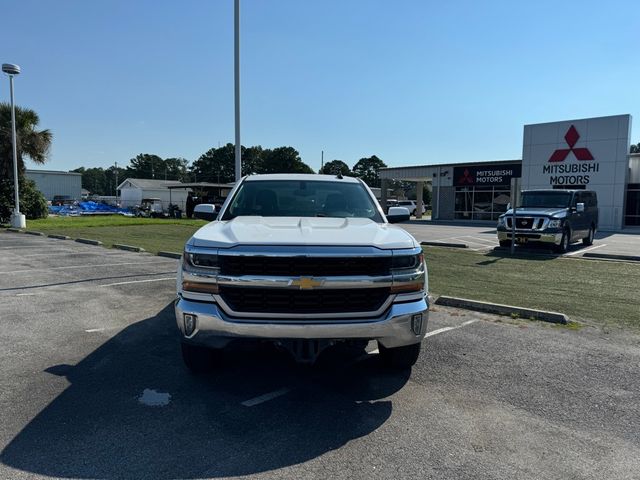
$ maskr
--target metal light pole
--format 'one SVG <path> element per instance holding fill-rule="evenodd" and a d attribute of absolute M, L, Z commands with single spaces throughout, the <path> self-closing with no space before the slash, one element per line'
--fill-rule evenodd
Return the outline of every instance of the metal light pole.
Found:
<path fill-rule="evenodd" d="M 19 202 L 19 192 L 18 169 L 17 150 L 16 127 L 15 114 L 14 91 L 14 86 L 13 82 L 14 76 L 20 74 L 20 66 L 13 64 L 2 64 L 2 71 L 9 76 L 10 84 L 11 120 L 12 118 L 12 138 L 13 160 L 15 206 L 15 208 L 11 218 L 11 226 L 14 228 L 26 228 L 26 220 L 24 215 L 20 213 Z"/>
<path fill-rule="evenodd" d="M 240 127 L 240 65 L 239 61 L 240 51 L 240 0 L 234 0 L 234 76 L 235 86 L 234 90 L 235 96 L 235 177 L 236 183 L 240 180 L 242 175 L 241 168 L 241 150 Z"/>

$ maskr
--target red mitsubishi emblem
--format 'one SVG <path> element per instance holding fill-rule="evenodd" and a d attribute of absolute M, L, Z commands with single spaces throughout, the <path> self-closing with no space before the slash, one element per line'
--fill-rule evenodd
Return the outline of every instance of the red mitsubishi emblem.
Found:
<path fill-rule="evenodd" d="M 468 169 L 465 169 L 463 173 L 463 174 L 462 178 L 461 176 L 458 183 L 461 184 L 467 183 L 469 184 L 473 184 L 474 180 L 470 173 Z"/>
<path fill-rule="evenodd" d="M 574 148 L 575 145 L 580 137 L 579 133 L 573 125 L 571 125 L 564 137 L 569 148 L 570 149 L 556 149 L 548 160 L 550 162 L 561 162 L 565 160 L 570 152 L 573 152 L 577 160 L 595 160 L 591 153 L 587 148 Z"/>

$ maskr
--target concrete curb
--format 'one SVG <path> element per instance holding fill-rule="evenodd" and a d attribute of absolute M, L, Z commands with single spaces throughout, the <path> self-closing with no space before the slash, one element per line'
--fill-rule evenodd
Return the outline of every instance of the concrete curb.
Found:
<path fill-rule="evenodd" d="M 440 247 L 461 248 L 468 248 L 468 245 L 463 243 L 447 242 L 428 241 L 424 241 L 420 243 L 423 246 L 436 246 Z"/>
<path fill-rule="evenodd" d="M 609 254 L 595 253 L 587 252 L 583 254 L 583 257 L 590 258 L 600 259 L 615 260 L 631 261 L 640 262 L 640 256 L 631 255 Z"/>
<path fill-rule="evenodd" d="M 121 244 L 113 244 L 113 247 L 117 249 L 135 252 L 145 252 L 145 249 L 141 247 L 127 245 Z"/>
<path fill-rule="evenodd" d="M 7 232 L 20 233 L 24 233 L 24 231 L 17 228 L 7 228 L 6 230 Z"/>
<path fill-rule="evenodd" d="M 170 258 L 179 259 L 181 258 L 181 254 L 176 252 L 159 251 L 157 254 L 157 256 L 165 257 Z"/>
<path fill-rule="evenodd" d="M 534 319 L 554 323 L 567 324 L 569 320 L 568 316 L 562 313 L 531 309 L 514 306 L 505 305 L 459 298 L 444 296 L 439 296 L 435 303 L 439 305 L 459 308 L 501 315 L 506 315 L 517 314 L 520 318 L 527 319 Z"/>
<path fill-rule="evenodd" d="M 92 245 L 96 245 L 100 246 L 104 244 L 103 243 L 97 240 L 87 239 L 81 238 L 79 238 L 75 240 L 76 242 L 86 244 Z"/>
<path fill-rule="evenodd" d="M 47 237 L 56 239 L 65 240 L 71 240 L 71 237 L 63 235 L 55 234 L 48 234 Z"/>
<path fill-rule="evenodd" d="M 45 236 L 45 234 L 41 232 L 33 231 L 25 231 L 24 233 L 31 235 L 38 236 Z"/>

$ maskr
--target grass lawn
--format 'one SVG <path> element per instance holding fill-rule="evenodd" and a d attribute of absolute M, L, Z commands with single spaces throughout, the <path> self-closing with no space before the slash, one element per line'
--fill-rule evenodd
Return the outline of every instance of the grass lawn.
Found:
<path fill-rule="evenodd" d="M 27 222 L 28 230 L 39 231 L 47 234 L 52 233 L 65 235 L 75 238 L 88 238 L 102 241 L 109 248 L 115 243 L 139 246 L 152 253 L 163 251 L 182 252 L 185 242 L 193 233 L 208 222 L 200 220 L 189 220 L 140 218 L 115 215 L 113 216 L 56 217 L 39 220 L 31 220 Z"/>
<path fill-rule="evenodd" d="M 584 320 L 591 323 L 631 326 L 640 330 L 640 264 L 537 256 L 512 258 L 493 254 L 482 254 L 470 251 L 437 247 L 424 247 L 429 270 L 431 293 L 562 312 L 577 320 Z M 206 222 L 199 220 L 176 220 L 133 218 L 117 216 L 97 216 L 93 217 L 51 217 L 47 219 L 27 222 L 29 230 L 68 235 L 73 238 L 88 238 L 100 240 L 107 246 L 117 243 L 139 246 L 152 253 L 162 250 L 181 252 L 185 241 Z"/>
<path fill-rule="evenodd" d="M 624 325 L 640 329 L 640 264 L 587 260 L 572 258 L 537 256 L 513 258 L 499 254 L 480 254 L 476 252 L 438 247 L 423 247 L 429 270 L 430 289 L 433 293 L 518 306 L 543 309 L 565 313 L 575 320 L 584 320 L 590 323 Z"/>

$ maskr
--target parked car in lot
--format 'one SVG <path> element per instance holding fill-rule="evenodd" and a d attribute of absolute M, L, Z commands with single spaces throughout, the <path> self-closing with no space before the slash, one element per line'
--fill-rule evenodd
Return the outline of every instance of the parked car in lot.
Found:
<path fill-rule="evenodd" d="M 522 192 L 521 206 L 516 209 L 515 226 L 515 240 L 517 244 L 542 243 L 550 245 L 557 251 L 562 253 L 567 251 L 571 243 L 582 241 L 584 245 L 591 245 L 598 227 L 598 205 L 596 192 L 585 190 L 529 190 Z M 511 246 L 513 210 L 509 210 L 498 218 L 497 233 L 500 245 L 504 247 Z"/>
<path fill-rule="evenodd" d="M 397 205 L 403 207 L 407 208 L 412 216 L 416 216 L 417 210 L 417 205 L 416 201 L 412 200 L 399 200 Z M 427 211 L 426 207 L 423 203 L 422 210 L 422 214 L 424 215 Z"/>
<path fill-rule="evenodd" d="M 236 185 L 214 221 L 201 228 L 186 243 L 177 280 L 176 320 L 181 334 L 183 360 L 191 370 L 200 371 L 210 364 L 212 349 L 222 349 L 234 340 L 267 340 L 290 351 L 299 362 L 313 362 L 324 349 L 340 341 L 363 346 L 370 340 L 377 340 L 382 359 L 392 366 L 404 368 L 413 365 L 418 357 L 426 329 L 429 314 L 427 270 L 420 245 L 410 234 L 389 223 L 408 220 L 409 212 L 403 207 L 391 208 L 386 217 L 369 188 L 359 179 L 324 175 L 279 174 L 247 176 Z M 215 211 L 213 206 L 199 205 L 194 212 L 195 217 L 211 219 Z"/>

